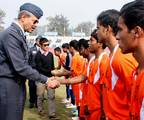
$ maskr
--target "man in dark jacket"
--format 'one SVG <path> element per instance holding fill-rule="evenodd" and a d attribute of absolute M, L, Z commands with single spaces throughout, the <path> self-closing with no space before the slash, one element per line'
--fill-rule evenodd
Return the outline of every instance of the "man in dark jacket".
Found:
<path fill-rule="evenodd" d="M 23 118 L 23 114 L 25 98 L 25 82 L 26 78 L 29 79 L 41 82 L 47 84 L 48 87 L 55 88 L 59 86 L 59 82 L 55 80 L 48 79 L 48 77 L 41 74 L 37 71 L 32 68 L 28 63 L 28 49 L 25 38 L 25 32 L 32 32 L 37 26 L 39 18 L 43 15 L 43 11 L 37 6 L 33 4 L 29 3 L 24 3 L 20 8 L 20 10 L 18 16 L 18 20 L 14 23 L 8 28 L 0 34 L 0 119 L 3 120 L 22 120 Z"/>
<path fill-rule="evenodd" d="M 28 81 L 29 89 L 29 108 L 33 108 L 34 106 L 37 107 L 37 99 L 36 90 L 36 86 L 35 81 L 31 80 Z M 34 45 L 34 46 L 29 49 L 29 63 L 32 67 L 33 68 L 35 69 L 36 68 L 35 57 L 37 53 L 40 48 L 39 47 L 39 41 L 41 37 L 42 39 L 42 36 L 38 36 L 35 40 L 36 41 Z"/>

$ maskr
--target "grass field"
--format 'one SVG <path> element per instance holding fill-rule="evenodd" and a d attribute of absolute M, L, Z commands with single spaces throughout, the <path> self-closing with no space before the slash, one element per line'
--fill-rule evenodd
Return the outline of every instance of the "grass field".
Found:
<path fill-rule="evenodd" d="M 72 120 L 71 117 L 72 117 L 70 113 L 71 113 L 69 109 L 66 109 L 64 104 L 62 103 L 61 102 L 62 99 L 65 98 L 65 86 L 62 86 L 56 89 L 56 95 L 55 93 L 56 97 L 56 112 L 57 116 L 61 119 L 59 120 Z M 28 103 L 29 105 L 28 101 L 28 97 L 27 98 L 25 107 L 24 116 L 24 120 L 48 120 L 48 117 L 42 117 L 39 115 L 38 114 L 37 110 L 36 108 L 30 109 L 29 110 Z M 45 110 L 47 110 L 47 101 L 46 99 L 44 103 L 45 107 Z M 28 91 L 27 90 L 27 94 L 28 96 Z"/>

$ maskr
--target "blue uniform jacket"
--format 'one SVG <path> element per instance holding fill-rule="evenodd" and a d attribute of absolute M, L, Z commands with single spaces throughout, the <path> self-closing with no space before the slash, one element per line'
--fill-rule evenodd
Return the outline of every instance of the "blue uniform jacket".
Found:
<path fill-rule="evenodd" d="M 0 78 L 4 77 L 11 78 L 15 80 L 20 80 L 24 81 L 26 78 L 32 80 L 38 81 L 44 83 L 47 81 L 47 77 L 41 74 L 30 66 L 28 62 L 28 49 L 26 41 L 24 35 L 22 31 L 19 27 L 19 26 L 14 23 L 12 23 L 12 25 L 4 31 L 0 33 Z"/>

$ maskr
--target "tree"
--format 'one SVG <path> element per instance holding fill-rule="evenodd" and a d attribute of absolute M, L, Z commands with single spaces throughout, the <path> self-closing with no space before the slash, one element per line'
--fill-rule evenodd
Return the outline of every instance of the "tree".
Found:
<path fill-rule="evenodd" d="M 37 26 L 35 30 L 31 33 L 30 34 L 31 36 L 44 35 L 46 28 L 46 26 L 44 25 L 42 26 Z"/>
<path fill-rule="evenodd" d="M 62 15 L 57 15 L 54 17 L 47 17 L 48 23 L 47 28 L 47 32 L 54 32 L 52 31 L 58 32 L 58 35 L 62 35 L 63 36 L 68 35 L 69 20 L 64 16 Z"/>
<path fill-rule="evenodd" d="M 5 16 L 5 12 L 0 9 L 0 31 L 1 31 L 5 28 L 3 27 L 4 21 L 3 20 Z"/>
<path fill-rule="evenodd" d="M 89 36 L 91 33 L 94 26 L 94 23 L 93 23 L 89 21 L 87 22 L 83 22 L 79 24 L 78 25 L 74 30 L 76 32 L 83 32 L 87 35 L 85 36 Z"/>

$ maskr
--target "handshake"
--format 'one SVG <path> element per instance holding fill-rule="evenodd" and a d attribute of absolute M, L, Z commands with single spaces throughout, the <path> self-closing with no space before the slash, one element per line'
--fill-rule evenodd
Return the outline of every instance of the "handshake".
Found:
<path fill-rule="evenodd" d="M 62 84 L 66 84 L 67 83 L 65 79 L 64 80 L 65 77 L 63 76 L 71 75 L 71 71 L 65 70 L 67 69 L 63 69 L 61 70 L 55 70 L 51 71 L 52 75 L 56 76 L 54 77 L 52 77 L 48 78 L 47 87 L 49 88 L 53 88 L 54 89 L 59 87 L 61 83 Z"/>
<path fill-rule="evenodd" d="M 48 78 L 48 81 L 46 83 L 48 88 L 50 88 L 54 89 L 59 87 L 60 86 L 60 82 L 54 77 L 52 77 Z"/>

